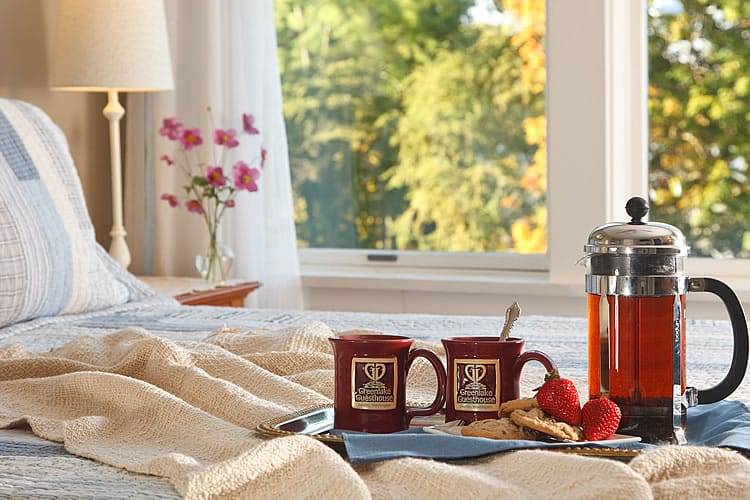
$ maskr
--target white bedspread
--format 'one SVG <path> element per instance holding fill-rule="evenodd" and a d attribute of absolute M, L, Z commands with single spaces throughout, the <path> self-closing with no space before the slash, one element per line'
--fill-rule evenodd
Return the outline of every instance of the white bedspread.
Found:
<path fill-rule="evenodd" d="M 175 340 L 198 340 L 222 325 L 256 328 L 277 328 L 321 320 L 336 330 L 364 328 L 396 333 L 426 340 L 455 335 L 489 335 L 497 332 L 503 321 L 498 317 L 482 317 L 417 315 L 393 315 L 321 312 L 256 311 L 199 307 L 181 307 L 171 301 L 153 300 L 147 303 L 130 304 L 92 315 L 39 320 L 0 330 L 0 345 L 18 343 L 33 351 L 46 351 L 80 335 L 99 335 L 129 326 L 142 326 L 159 336 Z M 172 497 L 177 494 L 165 480 L 133 474 L 67 454 L 62 447 L 18 431 L 3 431 L 0 435 L 0 496 L 36 497 L 61 495 L 84 491 L 92 498 L 140 497 Z M 572 318 L 526 317 L 519 321 L 514 334 L 527 339 L 527 348 L 542 349 L 556 361 L 562 373 L 576 381 L 581 392 L 585 394 L 586 362 L 585 320 Z M 699 321 L 688 324 L 688 384 L 704 387 L 717 382 L 727 368 L 731 354 L 731 336 L 728 322 Z M 539 384 L 542 372 L 541 367 L 531 367 L 523 374 L 524 391 Z M 747 379 L 734 398 L 750 403 L 750 386 Z"/>

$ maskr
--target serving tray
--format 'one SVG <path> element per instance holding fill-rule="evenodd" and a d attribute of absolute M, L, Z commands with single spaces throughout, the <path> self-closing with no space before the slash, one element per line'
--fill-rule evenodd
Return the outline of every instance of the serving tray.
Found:
<path fill-rule="evenodd" d="M 269 420 L 258 425 L 256 429 L 260 434 L 274 437 L 296 435 L 305 435 L 340 449 L 344 444 L 343 436 L 333 432 L 333 405 L 320 405 Z M 545 448 L 545 450 L 579 455 L 628 461 L 639 454 L 639 450 L 633 450 L 613 448 L 590 448 L 572 444 L 568 447 Z M 429 417 L 415 417 L 412 422 L 411 428 L 431 427 L 442 423 L 444 418 L 441 414 Z"/>

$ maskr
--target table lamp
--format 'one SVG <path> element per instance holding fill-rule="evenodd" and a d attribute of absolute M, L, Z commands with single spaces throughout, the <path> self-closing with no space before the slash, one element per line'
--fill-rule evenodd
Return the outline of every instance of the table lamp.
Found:
<path fill-rule="evenodd" d="M 125 238 L 127 234 L 123 224 L 120 121 L 125 112 L 118 99 L 118 92 L 146 92 L 173 89 L 173 80 L 163 0 L 59 0 L 55 30 L 50 51 L 49 68 L 49 85 L 54 90 L 107 92 L 108 100 L 102 112 L 109 121 L 113 212 L 110 255 L 126 269 L 130 263 L 130 255 Z"/>

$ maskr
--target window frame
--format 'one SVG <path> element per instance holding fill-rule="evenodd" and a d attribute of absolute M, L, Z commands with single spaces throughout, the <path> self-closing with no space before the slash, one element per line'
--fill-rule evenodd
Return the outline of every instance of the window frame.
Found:
<path fill-rule="evenodd" d="M 545 108 L 547 120 L 548 184 L 547 192 L 548 240 L 547 254 L 393 251 L 362 249 L 298 248 L 303 277 L 309 271 L 319 278 L 322 270 L 330 270 L 332 276 L 351 269 L 373 273 L 414 269 L 436 273 L 466 270 L 484 270 L 490 273 L 525 273 L 531 276 L 545 275 L 549 283 L 564 284 L 582 283 L 583 269 L 575 264 L 582 255 L 586 237 L 593 228 L 607 221 L 624 220 L 624 204 L 630 196 L 648 197 L 648 67 L 647 0 L 606 0 L 602 1 L 580 0 L 546 1 L 545 48 L 547 73 Z M 750 266 L 737 266 L 743 259 L 715 259 L 690 257 L 687 271 L 727 278 L 750 278 Z M 396 257 L 392 261 L 368 260 L 368 255 Z"/>
<path fill-rule="evenodd" d="M 303 276 L 306 269 L 315 269 L 315 274 L 319 273 L 321 268 L 329 268 L 334 275 L 341 270 L 353 268 L 376 271 L 385 268 L 395 271 L 399 269 L 415 269 L 439 273 L 444 270 L 484 270 L 497 272 L 530 273 L 549 272 L 549 224 L 547 253 L 531 254 L 508 252 L 464 252 L 418 251 L 366 249 L 331 248 L 297 248 Z M 373 256 L 379 257 L 388 256 L 393 260 L 372 260 Z M 545 108 L 548 102 L 548 92 L 545 88 Z M 548 201 L 551 194 L 548 183 L 546 196 Z M 549 9 L 550 0 L 548 0 L 545 9 Z M 550 22 L 546 19 L 547 29 Z"/>
<path fill-rule="evenodd" d="M 298 252 L 301 265 L 306 266 L 355 267 L 362 268 L 383 269 L 412 268 L 442 270 L 446 269 L 475 270 L 504 270 L 536 273 L 548 271 L 548 254 L 516 254 L 509 252 L 448 252 L 426 251 L 404 251 L 322 248 L 299 248 Z"/>

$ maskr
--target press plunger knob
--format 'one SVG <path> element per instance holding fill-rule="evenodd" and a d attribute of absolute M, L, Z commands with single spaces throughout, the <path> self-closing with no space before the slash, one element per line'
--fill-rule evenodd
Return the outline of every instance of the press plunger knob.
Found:
<path fill-rule="evenodd" d="M 632 219 L 630 224 L 643 224 L 642 219 L 648 212 L 649 208 L 646 200 L 640 197 L 634 197 L 629 199 L 625 207 L 628 214 Z"/>

